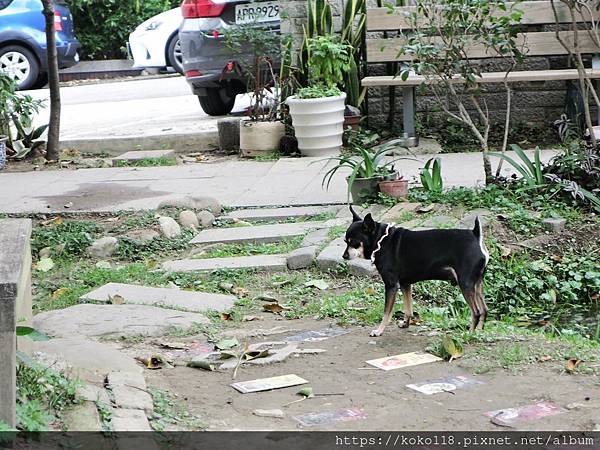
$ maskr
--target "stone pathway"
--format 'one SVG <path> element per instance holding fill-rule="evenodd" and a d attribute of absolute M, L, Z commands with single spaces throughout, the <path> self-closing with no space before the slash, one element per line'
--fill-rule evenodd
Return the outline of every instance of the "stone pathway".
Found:
<path fill-rule="evenodd" d="M 241 269 L 253 269 L 268 272 L 275 272 L 287 269 L 286 255 L 257 255 L 255 256 L 243 256 L 220 258 L 198 259 L 184 259 L 164 262 L 162 265 L 163 270 L 171 272 L 203 272 L 226 269 L 230 270 Z"/>
<path fill-rule="evenodd" d="M 155 160 L 159 159 L 164 158 L 175 160 L 176 154 L 174 150 L 148 150 L 146 151 L 133 151 L 127 152 L 116 157 L 112 159 L 113 164 L 121 163 L 134 162 L 149 159 Z"/>
<path fill-rule="evenodd" d="M 222 312 L 229 310 L 234 304 L 236 299 L 234 296 L 218 294 L 178 290 L 179 289 L 158 288 L 134 285 L 115 283 L 109 283 L 95 290 L 80 297 L 80 301 L 85 302 L 93 302 L 110 303 L 115 296 L 119 296 L 125 304 L 148 305 L 175 309 L 192 312 L 205 312 L 211 310 Z"/>
<path fill-rule="evenodd" d="M 309 218 L 324 214 L 335 214 L 340 210 L 340 206 L 310 206 L 306 207 L 271 208 L 251 209 L 246 209 L 234 211 L 223 217 L 225 219 L 237 219 L 249 222 L 264 221 L 280 221 L 292 219 L 300 219 Z"/>

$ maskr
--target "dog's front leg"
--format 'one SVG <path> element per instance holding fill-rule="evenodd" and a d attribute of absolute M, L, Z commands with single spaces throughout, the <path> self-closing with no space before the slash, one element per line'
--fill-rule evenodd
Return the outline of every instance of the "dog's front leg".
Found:
<path fill-rule="evenodd" d="M 391 285 L 386 284 L 385 289 L 385 304 L 384 315 L 381 323 L 376 330 L 371 331 L 370 336 L 374 337 L 377 336 L 381 336 L 386 327 L 391 321 L 392 314 L 398 288 L 397 284 Z"/>

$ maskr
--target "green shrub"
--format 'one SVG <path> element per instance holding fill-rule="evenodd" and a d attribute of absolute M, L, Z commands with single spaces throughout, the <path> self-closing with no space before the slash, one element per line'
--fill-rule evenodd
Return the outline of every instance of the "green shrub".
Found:
<path fill-rule="evenodd" d="M 83 47 L 81 51 L 82 59 L 117 59 L 126 57 L 126 43 L 129 35 L 139 24 L 157 14 L 180 5 L 180 0 L 126 0 L 122 1 L 112 0 L 70 0 L 69 6 L 73 15 L 75 27 L 75 32 Z"/>

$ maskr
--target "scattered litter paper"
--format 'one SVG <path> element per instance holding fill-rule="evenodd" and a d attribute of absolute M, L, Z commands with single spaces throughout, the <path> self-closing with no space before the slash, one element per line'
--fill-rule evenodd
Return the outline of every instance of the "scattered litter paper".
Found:
<path fill-rule="evenodd" d="M 535 404 L 527 405 L 515 408 L 509 408 L 501 410 L 486 412 L 485 415 L 494 419 L 495 422 L 508 426 L 512 426 L 514 424 L 524 422 L 530 422 L 538 420 L 542 418 L 559 414 L 566 412 L 567 411 L 555 403 L 543 401 Z"/>
<path fill-rule="evenodd" d="M 404 354 L 386 357 L 368 361 L 365 363 L 386 371 L 433 362 L 442 361 L 442 359 L 432 354 L 421 352 L 413 352 Z"/>
<path fill-rule="evenodd" d="M 417 391 L 427 395 L 431 395 L 445 392 L 449 392 L 473 385 L 485 384 L 482 382 L 466 376 L 459 375 L 457 376 L 453 376 L 423 381 L 419 383 L 407 384 L 406 387 Z"/>
<path fill-rule="evenodd" d="M 346 422 L 365 419 L 368 417 L 362 408 L 347 408 L 334 411 L 317 413 L 312 413 L 291 417 L 303 426 L 308 427 L 332 423 L 335 422 Z"/>
<path fill-rule="evenodd" d="M 232 387 L 242 393 L 248 393 L 264 391 L 306 384 L 309 382 L 294 374 L 289 375 L 286 375 L 268 378 L 254 380 L 243 382 L 239 382 L 231 384 Z"/>
<path fill-rule="evenodd" d="M 323 330 L 311 331 L 306 331 L 296 335 L 286 338 L 286 342 L 311 342 L 322 341 L 334 337 L 350 333 L 350 331 L 342 328 L 328 328 Z"/>

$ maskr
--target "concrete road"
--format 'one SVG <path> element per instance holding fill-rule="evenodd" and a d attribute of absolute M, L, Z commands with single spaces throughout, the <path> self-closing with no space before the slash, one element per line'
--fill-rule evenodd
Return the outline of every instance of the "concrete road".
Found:
<path fill-rule="evenodd" d="M 216 146 L 216 117 L 207 116 L 200 107 L 197 97 L 193 95 L 184 77 L 177 75 L 168 75 L 163 77 L 140 80 L 132 80 L 61 87 L 62 112 L 61 117 L 61 145 L 65 148 L 75 147 L 82 151 L 115 153 L 136 149 L 151 149 L 170 147 L 182 151 L 202 150 Z M 47 99 L 46 107 L 36 119 L 36 125 L 47 123 L 49 115 L 49 89 L 25 92 L 36 99 Z M 241 112 L 248 103 L 248 97 L 239 96 L 234 111 Z"/>

